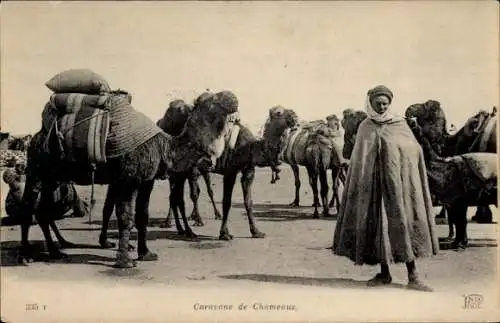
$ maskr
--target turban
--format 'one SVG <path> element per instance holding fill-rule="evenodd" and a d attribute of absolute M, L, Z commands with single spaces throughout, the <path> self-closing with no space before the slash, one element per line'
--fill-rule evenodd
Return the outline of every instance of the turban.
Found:
<path fill-rule="evenodd" d="M 389 100 L 390 104 L 392 102 L 393 98 L 393 94 L 391 90 L 387 87 L 383 85 L 379 85 L 375 87 L 368 91 L 368 96 L 370 100 L 375 97 L 378 96 L 382 95 L 386 96 Z"/>

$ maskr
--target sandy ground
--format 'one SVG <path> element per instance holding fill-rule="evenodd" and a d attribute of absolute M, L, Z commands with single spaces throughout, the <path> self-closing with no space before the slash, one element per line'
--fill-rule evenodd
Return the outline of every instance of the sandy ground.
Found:
<path fill-rule="evenodd" d="M 18 227 L 1 227 L 2 251 L 2 313 L 2 320 L 8 322 L 108 322 L 259 321 L 325 321 L 478 321 L 500 319 L 497 271 L 496 225 L 469 224 L 471 247 L 463 252 L 443 250 L 435 258 L 418 260 L 417 265 L 423 279 L 435 289 L 434 294 L 405 290 L 406 271 L 403 265 L 392 266 L 393 282 L 389 287 L 369 288 L 364 282 L 376 273 L 377 267 L 353 265 L 349 260 L 331 254 L 330 248 L 336 218 L 312 220 L 312 194 L 303 170 L 302 174 L 301 208 L 293 208 L 286 206 L 293 198 L 293 177 L 288 167 L 284 165 L 281 180 L 275 185 L 269 184 L 270 172 L 266 169 L 257 172 L 253 195 L 258 227 L 268 235 L 265 239 L 251 239 L 246 219 L 239 180 L 235 189 L 230 217 L 230 231 L 236 238 L 231 242 L 217 241 L 220 221 L 214 220 L 204 182 L 200 180 L 201 189 L 200 208 L 206 226 L 193 228 L 200 236 L 197 242 L 183 239 L 172 229 L 159 228 L 168 210 L 168 182 L 157 182 L 150 206 L 151 218 L 148 235 L 149 248 L 160 255 L 159 261 L 139 263 L 137 268 L 125 271 L 110 268 L 114 261 L 115 250 L 97 249 L 105 187 L 96 186 L 98 201 L 91 225 L 87 219 L 66 219 L 59 222 L 62 233 L 70 242 L 82 244 L 82 248 L 66 250 L 70 257 L 70 262 L 36 262 L 27 267 L 17 265 L 15 259 L 20 233 Z M 481 294 L 480 309 L 464 309 L 464 295 Z M 213 175 L 216 198 L 220 203 L 222 193 L 221 176 Z M 289 304 L 288 309 L 270 310 L 259 308 L 259 304 Z M 226 309 L 200 309 L 197 304 L 226 304 Z M 30 236 L 32 241 L 43 241 L 39 227 L 33 227 Z M 109 235 L 114 240 L 118 237 L 114 217 Z M 440 236 L 447 236 L 447 225 L 437 225 Z M 84 198 L 89 199 L 90 188 L 78 187 Z M 186 206 L 191 212 L 191 202 L 186 194 Z M 496 221 L 499 212 L 492 206 Z M 471 207 L 469 217 L 475 211 Z"/>

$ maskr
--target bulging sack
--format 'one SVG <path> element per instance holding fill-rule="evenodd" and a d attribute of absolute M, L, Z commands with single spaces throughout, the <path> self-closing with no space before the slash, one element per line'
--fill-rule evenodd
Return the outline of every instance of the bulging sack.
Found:
<path fill-rule="evenodd" d="M 45 84 L 49 89 L 56 93 L 73 93 L 96 94 L 112 91 L 107 81 L 100 75 L 88 69 L 70 69 L 55 75 L 48 81 Z"/>

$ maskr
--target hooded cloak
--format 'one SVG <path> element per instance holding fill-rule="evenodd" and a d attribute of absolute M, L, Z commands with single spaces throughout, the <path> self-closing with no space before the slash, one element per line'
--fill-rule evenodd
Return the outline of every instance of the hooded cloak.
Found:
<path fill-rule="evenodd" d="M 434 227 L 434 218 L 423 153 L 411 130 L 403 118 L 392 116 L 389 112 L 378 118 L 367 111 L 369 117 L 360 124 L 350 161 L 350 165 L 343 194 L 333 240 L 333 254 L 349 257 L 356 265 L 369 264 L 409 262 L 418 257 L 427 257 L 437 254 L 439 246 Z"/>

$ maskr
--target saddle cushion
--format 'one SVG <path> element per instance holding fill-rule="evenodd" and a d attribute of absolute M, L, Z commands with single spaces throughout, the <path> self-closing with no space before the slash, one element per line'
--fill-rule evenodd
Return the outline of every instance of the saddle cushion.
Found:
<path fill-rule="evenodd" d="M 90 95 L 77 93 L 71 93 L 69 94 L 55 94 L 51 96 L 50 101 L 58 116 L 57 123 L 60 138 L 63 144 L 66 160 L 93 163 L 106 163 L 106 142 L 110 126 L 109 115 L 106 109 L 107 96 Z"/>
<path fill-rule="evenodd" d="M 98 74 L 88 69 L 70 69 L 55 75 L 48 81 L 44 84 L 52 91 L 58 93 L 73 93 L 96 94 L 111 91 L 110 86 L 104 78 Z"/>
<path fill-rule="evenodd" d="M 153 121 L 141 112 L 134 109 L 126 97 L 119 95 L 110 95 L 108 103 L 110 118 L 109 120 L 110 124 L 108 139 L 106 146 L 107 158 L 117 157 L 130 152 L 156 135 L 163 132 L 161 128 L 156 125 Z"/>

